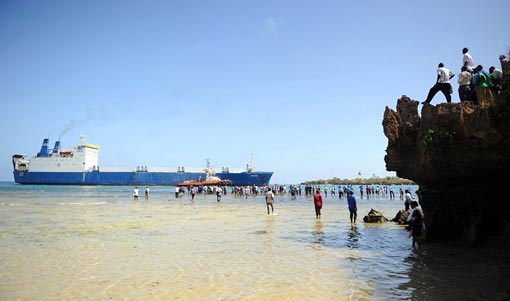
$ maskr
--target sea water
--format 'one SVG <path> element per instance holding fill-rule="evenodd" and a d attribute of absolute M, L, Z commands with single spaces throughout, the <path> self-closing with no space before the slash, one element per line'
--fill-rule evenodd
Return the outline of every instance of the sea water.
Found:
<path fill-rule="evenodd" d="M 133 201 L 133 187 L 65 186 L 26 186 L 3 181 L 0 186 L 0 300 L 276 300 L 312 300 L 479 299 L 492 296 L 497 289 L 497 275 L 501 257 L 480 255 L 469 250 L 450 249 L 426 244 L 419 249 L 413 249 L 408 234 L 403 227 L 390 222 L 381 224 L 364 224 L 362 219 L 372 207 L 391 219 L 404 205 L 401 199 L 391 200 L 383 196 L 358 200 L 358 222 L 350 224 L 346 200 L 330 196 L 324 199 L 322 219 L 316 220 L 312 198 L 301 195 L 294 200 L 288 195 L 275 197 L 275 215 L 267 215 L 264 196 L 242 198 L 226 194 L 218 203 L 214 195 L 197 195 L 193 203 L 189 194 L 176 200 L 173 187 L 151 187 L 151 198 L 145 202 L 142 186 L 140 200 Z"/>

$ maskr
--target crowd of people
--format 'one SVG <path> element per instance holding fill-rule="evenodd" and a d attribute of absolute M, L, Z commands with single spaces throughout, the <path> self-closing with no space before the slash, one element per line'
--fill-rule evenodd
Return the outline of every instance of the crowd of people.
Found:
<path fill-rule="evenodd" d="M 463 48 L 462 52 L 463 56 L 462 60 L 462 64 L 458 78 L 458 88 L 459 98 L 461 102 L 467 101 L 471 101 L 475 104 L 485 108 L 494 105 L 497 97 L 502 89 L 503 72 L 494 66 L 491 66 L 487 72 L 481 64 L 475 66 L 474 60 L 468 48 Z M 447 102 L 451 104 L 451 95 L 453 92 L 453 87 L 450 81 L 456 74 L 445 67 L 443 63 L 439 63 L 437 71 L 437 77 L 436 82 L 429 92 L 426 99 L 421 104 L 429 104 L 435 96 L 440 90 L 445 97 Z M 507 60 L 506 56 L 502 55 L 498 58 L 502 61 Z"/>
<path fill-rule="evenodd" d="M 206 195 L 213 194 L 217 195 L 219 194 L 226 195 L 230 193 L 235 197 L 240 197 L 245 198 L 263 195 L 269 190 L 275 195 L 290 195 L 292 200 L 302 195 L 303 189 L 306 197 L 310 197 L 316 194 L 317 191 L 320 191 L 324 198 L 333 197 L 337 197 L 341 199 L 348 196 L 348 191 L 356 191 L 353 185 L 284 185 L 275 185 L 270 186 L 269 185 L 227 186 L 178 186 L 175 187 L 175 198 L 179 198 L 187 194 L 194 198 L 196 194 Z M 381 185 L 371 184 L 369 185 L 359 185 L 359 194 L 361 199 L 382 198 L 388 198 L 391 200 L 395 199 L 398 190 L 400 199 L 404 201 L 406 192 L 411 190 L 406 188 L 402 185 Z M 139 188 L 135 187 L 133 194 L 135 200 L 138 200 Z M 150 190 L 146 186 L 145 191 L 146 201 L 149 198 Z"/>
<path fill-rule="evenodd" d="M 331 197 L 335 197 L 338 190 L 338 198 L 341 199 L 346 196 L 347 204 L 350 220 L 352 224 L 356 223 L 357 215 L 357 201 L 354 195 L 354 190 L 353 185 L 322 185 L 322 190 L 320 185 L 305 185 L 304 190 L 307 198 L 313 197 L 316 218 L 320 220 L 324 198 L 327 198 L 329 190 Z M 252 185 L 246 186 L 236 186 L 230 187 L 230 193 L 235 197 L 242 197 L 247 198 L 250 196 L 254 197 L 262 194 L 265 198 L 268 215 L 274 214 L 275 195 L 282 195 L 290 194 L 292 200 L 302 193 L 302 185 L 290 185 L 287 189 L 287 185 L 275 185 L 271 186 L 267 185 L 260 186 Z M 399 185 L 400 199 L 404 201 L 404 209 L 408 214 L 408 219 L 410 235 L 413 237 L 413 247 L 419 243 L 419 239 L 422 235 L 423 219 L 423 211 L 419 208 L 418 203 L 414 198 L 410 189 L 406 189 L 403 185 Z M 215 194 L 217 202 L 221 201 L 222 196 L 229 193 L 229 186 L 199 186 L 195 187 L 191 186 L 185 187 L 175 186 L 175 198 L 183 197 L 187 193 L 193 202 L 196 194 Z M 397 189 L 395 185 L 359 185 L 359 196 L 368 200 L 372 197 L 377 196 L 387 197 L 391 200 L 395 199 L 395 192 Z M 133 194 L 134 201 L 138 201 L 139 191 L 138 187 L 134 187 Z M 145 201 L 149 200 L 150 192 L 149 187 L 145 187 Z"/>

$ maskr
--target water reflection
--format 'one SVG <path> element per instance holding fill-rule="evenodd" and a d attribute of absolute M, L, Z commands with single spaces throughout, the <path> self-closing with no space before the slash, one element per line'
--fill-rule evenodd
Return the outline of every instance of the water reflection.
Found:
<path fill-rule="evenodd" d="M 401 292 L 407 292 L 412 300 L 510 300 L 510 292 L 508 288 L 510 283 L 510 261 L 507 253 L 501 250 L 483 249 L 465 249 L 434 244 L 426 244 L 418 249 L 413 249 L 403 261 L 401 265 L 408 266 L 409 281 L 401 284 L 398 288 Z"/>
<path fill-rule="evenodd" d="M 319 219 L 317 220 L 316 220 L 312 234 L 314 239 L 313 242 L 314 244 L 325 245 L 325 234 L 323 230 L 323 224 L 321 220 Z"/>
<path fill-rule="evenodd" d="M 351 224 L 350 230 L 347 234 L 346 241 L 346 247 L 350 249 L 358 249 L 359 247 L 360 233 L 357 226 L 355 224 Z"/>
<path fill-rule="evenodd" d="M 272 216 L 268 216 L 266 219 L 265 228 L 266 233 L 271 233 L 273 232 L 274 224 L 274 218 Z"/>

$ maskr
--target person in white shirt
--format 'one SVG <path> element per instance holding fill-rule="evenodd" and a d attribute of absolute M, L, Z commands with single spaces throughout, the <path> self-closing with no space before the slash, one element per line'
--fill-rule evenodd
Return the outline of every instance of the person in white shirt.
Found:
<path fill-rule="evenodd" d="M 490 73 L 492 77 L 493 89 L 493 93 L 497 96 L 500 92 L 502 88 L 502 84 L 503 72 L 493 66 L 492 65 L 489 69 L 489 73 Z"/>
<path fill-rule="evenodd" d="M 452 102 L 451 101 L 451 93 L 453 93 L 452 88 L 450 81 L 455 75 L 453 72 L 444 67 L 444 63 L 439 63 L 437 71 L 437 77 L 436 84 L 430 89 L 426 100 L 421 103 L 424 104 L 429 104 L 437 92 L 441 91 L 444 95 L 448 103 Z"/>
<path fill-rule="evenodd" d="M 459 87 L 458 90 L 460 101 L 468 101 L 473 100 L 470 86 L 472 78 L 472 74 L 468 71 L 466 66 L 463 66 L 461 70 L 462 71 L 459 75 L 458 80 Z"/>
<path fill-rule="evenodd" d="M 220 202 L 222 197 L 223 189 L 220 187 L 216 187 L 216 190 L 217 202 Z"/>
<path fill-rule="evenodd" d="M 133 193 L 134 201 L 137 201 L 138 199 L 139 193 L 139 189 L 136 187 L 135 186 Z"/>
<path fill-rule="evenodd" d="M 407 228 L 410 233 L 410 237 L 412 237 L 412 244 L 413 248 L 417 246 L 420 247 L 422 235 L 425 229 L 423 212 L 416 201 L 411 201 L 411 211 L 408 217 L 408 228 Z"/>
<path fill-rule="evenodd" d="M 463 48 L 462 52 L 463 54 L 463 62 L 462 66 L 466 66 L 466 67 L 469 72 L 473 72 L 475 66 L 474 63 L 473 59 L 469 52 L 468 48 Z"/>
<path fill-rule="evenodd" d="M 270 214 L 270 210 L 269 207 L 271 207 L 271 213 L 275 214 L 274 213 L 274 206 L 273 208 L 274 200 L 274 195 L 270 188 L 269 188 L 267 192 L 265 194 L 266 204 L 268 216 Z"/>
<path fill-rule="evenodd" d="M 405 207 L 405 211 L 408 211 L 410 209 L 411 203 L 412 201 L 413 203 L 414 199 L 411 194 L 409 190 L 406 189 L 405 192 L 405 204 L 404 202 Z"/>

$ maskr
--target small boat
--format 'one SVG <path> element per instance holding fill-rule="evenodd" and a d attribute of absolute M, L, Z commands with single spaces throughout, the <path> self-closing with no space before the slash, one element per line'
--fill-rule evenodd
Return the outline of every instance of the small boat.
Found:
<path fill-rule="evenodd" d="M 199 186 L 217 186 L 232 185 L 232 181 L 230 180 L 223 180 L 218 177 L 210 176 L 212 177 L 208 177 L 205 181 L 194 181 L 194 180 L 179 182 L 175 185 L 180 187 Z"/>

